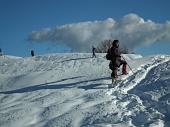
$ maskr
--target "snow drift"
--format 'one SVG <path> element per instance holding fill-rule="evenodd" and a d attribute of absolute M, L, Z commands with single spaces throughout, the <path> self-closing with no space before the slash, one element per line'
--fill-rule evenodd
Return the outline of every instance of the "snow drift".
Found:
<path fill-rule="evenodd" d="M 170 56 L 160 55 L 142 58 L 140 55 L 129 54 L 124 56 L 134 72 L 134 74 L 128 69 L 129 74 L 125 76 L 120 77 L 121 81 L 113 88 L 107 88 L 111 83 L 110 74 L 111 72 L 108 67 L 109 62 L 105 58 L 105 54 L 97 54 L 97 58 L 91 58 L 91 54 L 76 53 L 72 54 L 52 54 L 41 56 L 22 58 L 5 56 L 7 57 L 0 57 L 0 127 L 54 127 L 59 126 L 82 127 L 93 126 L 97 127 L 126 126 L 148 126 L 152 127 L 159 126 L 168 126 L 170 122 Z"/>

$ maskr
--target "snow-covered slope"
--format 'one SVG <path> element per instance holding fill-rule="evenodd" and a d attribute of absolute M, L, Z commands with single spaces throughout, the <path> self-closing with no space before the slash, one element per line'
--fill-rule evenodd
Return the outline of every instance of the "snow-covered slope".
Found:
<path fill-rule="evenodd" d="M 110 74 L 111 72 L 108 67 L 109 62 L 105 58 L 105 54 L 97 54 L 98 58 L 91 58 L 91 54 L 75 53 L 73 54 L 52 54 L 40 56 L 24 58 L 5 56 L 7 57 L 0 57 L 0 127 L 62 127 L 66 126 L 71 127 L 94 127 L 92 126 L 99 127 L 105 126 L 109 127 L 114 126 L 148 126 L 152 127 L 159 126 L 166 126 L 170 125 L 170 57 L 161 55 L 142 58 L 140 55 L 128 54 L 130 55 L 123 55 L 133 70 L 134 74 L 133 74 L 128 67 L 129 74 L 125 76 L 121 76 L 122 81 L 117 84 L 114 88 L 107 88 L 111 83 Z"/>

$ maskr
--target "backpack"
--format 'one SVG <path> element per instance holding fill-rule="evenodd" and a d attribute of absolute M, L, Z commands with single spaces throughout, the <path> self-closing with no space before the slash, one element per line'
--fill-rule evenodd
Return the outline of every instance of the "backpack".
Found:
<path fill-rule="evenodd" d="M 111 60 L 111 56 L 110 53 L 107 53 L 106 55 L 106 59 L 109 60 Z"/>

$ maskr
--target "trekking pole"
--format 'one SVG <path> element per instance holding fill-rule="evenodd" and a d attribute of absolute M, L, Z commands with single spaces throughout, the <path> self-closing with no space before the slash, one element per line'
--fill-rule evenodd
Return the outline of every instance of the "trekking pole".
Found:
<path fill-rule="evenodd" d="M 132 69 L 128 63 L 127 63 L 126 59 L 122 56 L 122 57 L 126 62 L 128 66 L 134 75 L 134 73 Z"/>

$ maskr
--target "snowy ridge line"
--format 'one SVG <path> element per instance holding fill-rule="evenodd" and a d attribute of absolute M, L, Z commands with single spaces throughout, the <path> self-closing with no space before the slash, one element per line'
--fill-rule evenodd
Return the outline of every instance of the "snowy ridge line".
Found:
<path fill-rule="evenodd" d="M 121 121 L 128 123 L 128 126 L 136 126 L 134 127 L 143 126 L 147 126 L 151 127 L 156 126 L 162 127 L 165 126 L 163 120 L 160 119 L 163 118 L 164 115 L 156 109 L 149 108 L 149 109 L 143 104 L 143 100 L 137 95 L 133 94 L 129 94 L 128 91 L 132 89 L 142 81 L 147 75 L 150 70 L 156 67 L 169 61 L 169 59 L 164 59 L 157 57 L 159 58 L 154 59 L 153 63 L 148 63 L 150 64 L 143 65 L 143 67 L 135 72 L 135 74 L 139 74 L 135 77 L 132 76 L 134 75 L 129 76 L 123 81 L 120 83 L 119 83 L 117 87 L 111 89 L 106 93 L 110 95 L 111 95 L 113 104 L 115 104 L 118 108 L 119 106 L 119 114 L 121 117 Z M 128 86 L 124 86 L 127 85 L 127 84 L 128 82 Z M 127 81 L 124 81 L 126 80 L 127 78 Z"/>
<path fill-rule="evenodd" d="M 145 79 L 140 82 L 135 88 L 128 92 L 131 94 L 139 97 L 142 102 L 146 108 L 147 112 L 154 114 L 152 117 L 154 118 L 156 122 L 155 123 L 154 122 L 152 127 L 155 127 L 156 125 L 162 127 L 169 127 L 170 121 L 169 122 L 170 107 L 169 103 L 170 91 L 169 87 L 170 75 L 169 69 L 170 67 L 170 60 L 167 60 L 167 62 L 163 62 L 163 63 L 158 65 L 158 66 L 152 68 L 148 73 Z M 161 79 L 163 78 L 164 80 Z"/>
<path fill-rule="evenodd" d="M 0 60 L 0 74 L 4 75 L 15 76 L 19 75 L 28 74 L 34 72 L 44 72 L 53 70 L 62 71 L 63 71 L 63 67 L 67 68 L 64 71 L 73 67 L 75 67 L 75 69 L 80 66 L 83 62 L 84 63 L 88 64 L 88 62 L 92 62 L 91 58 L 92 60 L 91 54 L 84 54 L 86 55 L 80 54 L 76 54 L 72 53 L 74 54 L 69 54 L 68 56 L 65 54 L 60 54 L 51 56 L 49 55 L 31 57 L 19 59 L 12 59 L 10 58 L 6 59 L 2 59 L 2 63 Z M 105 54 L 101 54 L 101 56 L 98 56 L 97 60 L 103 60 L 105 56 L 103 55 Z M 94 61 L 97 62 L 99 61 Z"/>
<path fill-rule="evenodd" d="M 128 91 L 132 89 L 144 79 L 145 79 L 146 76 L 151 69 L 159 65 L 167 62 L 168 61 L 170 60 L 168 59 L 163 58 L 165 59 L 160 58 L 162 59 L 156 58 L 158 59 L 154 60 L 154 62 L 150 64 L 147 64 L 143 66 L 135 72 L 135 76 L 133 73 L 131 76 L 127 77 L 125 81 L 122 82 L 118 85 L 122 92 L 124 92 L 126 95 Z M 140 79 L 139 77 L 137 81 L 135 77 L 137 76 L 140 76 Z M 129 85 L 126 84 L 128 83 Z"/>

